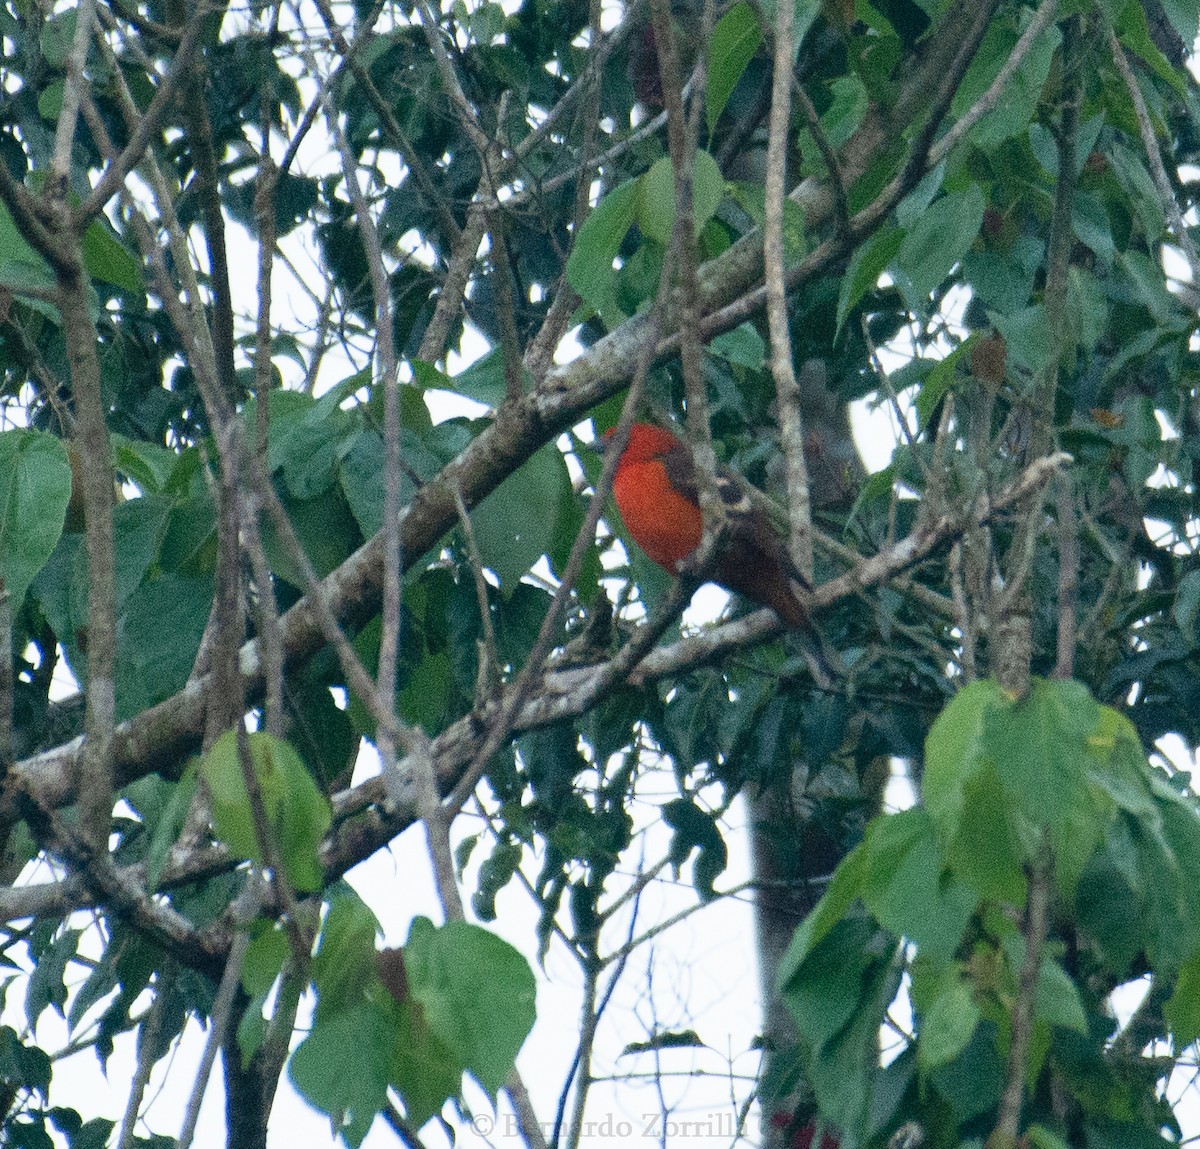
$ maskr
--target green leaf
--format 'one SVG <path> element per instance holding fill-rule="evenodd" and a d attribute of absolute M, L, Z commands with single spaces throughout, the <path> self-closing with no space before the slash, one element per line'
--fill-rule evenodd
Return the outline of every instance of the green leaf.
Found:
<path fill-rule="evenodd" d="M 290 953 L 290 943 L 286 932 L 278 922 L 264 927 L 262 923 L 246 947 L 241 969 L 241 983 L 250 997 L 261 997 L 269 991 L 281 973 Z"/>
<path fill-rule="evenodd" d="M 934 998 L 921 1021 L 919 1032 L 918 1055 L 922 1068 L 928 1071 L 952 1061 L 960 1055 L 970 1042 L 980 1019 L 980 1011 L 970 982 L 956 969 L 952 969 L 946 982 Z"/>
<path fill-rule="evenodd" d="M 1196 38 L 1198 23 L 1200 19 L 1200 5 L 1194 0 L 1161 0 L 1161 6 L 1175 30 L 1186 45 L 1191 45 Z"/>
<path fill-rule="evenodd" d="M 982 898 L 996 900 L 1014 906 L 1024 905 L 1027 888 L 1024 866 L 1025 856 L 1019 832 L 1009 809 L 1010 801 L 995 765 L 986 759 L 964 783 L 962 808 L 956 834 L 947 846 L 946 855 L 951 871 Z"/>
<path fill-rule="evenodd" d="M 1200 645 L 1200 589 L 1200 571 L 1190 571 L 1181 578 L 1176 589 L 1173 614 L 1176 623 L 1188 644 L 1192 646 Z"/>
<path fill-rule="evenodd" d="M 837 308 L 837 330 L 840 334 L 846 319 L 866 293 L 874 288 L 883 273 L 896 257 L 905 238 L 903 231 L 891 226 L 882 228 L 856 250 L 842 278 Z"/>
<path fill-rule="evenodd" d="M 78 929 L 66 929 L 59 933 L 48 947 L 37 955 L 37 959 L 27 985 L 25 999 L 25 1014 L 31 1025 L 35 1025 L 46 1007 L 53 1007 L 60 1016 L 65 1016 L 63 1008 L 66 1003 L 68 992 L 63 979 L 68 965 L 75 957 L 82 931 Z"/>
<path fill-rule="evenodd" d="M 478 926 L 455 920 L 436 930 L 427 918 L 415 918 L 403 953 L 412 1000 L 420 1005 L 432 1034 L 450 1050 L 493 1097 L 503 1083 L 535 1019 L 535 981 L 526 959 L 513 946 Z"/>
<path fill-rule="evenodd" d="M 311 968 L 312 982 L 318 993 L 317 1020 L 323 1019 L 363 1001 L 368 986 L 376 979 L 376 938 L 382 932 L 375 915 L 352 888 L 342 882 L 335 890 L 324 919 L 317 949 Z"/>
<path fill-rule="evenodd" d="M 835 149 L 848 141 L 861 125 L 870 105 L 870 95 L 861 78 L 856 74 L 834 77 L 829 86 L 832 96 L 830 107 L 821 118 L 822 128 L 830 145 Z"/>
<path fill-rule="evenodd" d="M 670 244 L 673 232 L 676 199 L 673 167 L 669 157 L 662 157 L 639 179 L 636 220 L 642 233 L 665 248 Z M 724 195 L 725 181 L 714 158 L 704 150 L 696 150 L 692 167 L 692 209 L 694 230 L 698 234 L 705 224 L 715 213 Z"/>
<path fill-rule="evenodd" d="M 52 292 L 55 286 L 55 277 L 49 266 L 26 241 L 4 205 L 0 203 L 0 284 L 19 294 L 23 287 L 40 292 Z M 56 322 L 58 317 L 56 308 L 51 310 Z"/>
<path fill-rule="evenodd" d="M 1035 1149 L 1069 1149 L 1068 1144 L 1056 1134 L 1040 1124 L 1034 1123 L 1026 1129 L 1025 1137 Z"/>
<path fill-rule="evenodd" d="M 1200 1035 L 1200 949 L 1182 966 L 1177 977 L 1172 995 L 1164 1007 L 1164 1016 L 1168 1023 L 1177 1048 L 1182 1049 L 1192 1044 Z"/>
<path fill-rule="evenodd" d="M 886 930 L 915 942 L 923 953 L 930 952 L 944 961 L 955 952 L 976 906 L 976 895 L 957 882 L 943 882 L 942 863 L 932 821 L 924 810 L 914 809 L 875 819 L 869 826 L 862 846 L 868 859 L 862 889 L 862 901 Z"/>
<path fill-rule="evenodd" d="M 189 677 L 211 612 L 214 586 L 210 577 L 201 578 L 168 573 L 148 580 L 134 590 L 124 604 L 118 633 L 117 698 L 117 720 L 121 721 L 164 700 L 183 688 Z"/>
<path fill-rule="evenodd" d="M 693 868 L 693 882 L 702 901 L 709 901 L 717 896 L 712 883 L 726 868 L 728 857 L 727 848 L 714 817 L 683 797 L 667 803 L 662 808 L 663 819 L 673 830 L 668 856 L 677 874 L 683 863 L 695 848 L 699 853 Z"/>
<path fill-rule="evenodd" d="M 432 1030 L 418 1002 L 407 1001 L 395 1006 L 396 1021 L 390 1073 L 392 1082 L 403 1098 L 405 1113 L 411 1124 L 418 1128 L 439 1112 L 445 1101 L 461 1092 L 464 1067 L 462 1061 Z"/>
<path fill-rule="evenodd" d="M 960 346 L 935 364 L 918 390 L 915 402 L 919 425 L 923 431 L 929 430 L 931 418 L 941 400 L 954 384 L 959 362 L 969 354 L 970 342 Z"/>
<path fill-rule="evenodd" d="M 823 896 L 797 929 L 780 963 L 777 975 L 777 986 L 782 990 L 796 974 L 814 950 L 843 919 L 850 907 L 860 896 L 864 882 L 868 858 L 862 848 L 852 849 L 839 864 Z"/>
<path fill-rule="evenodd" d="M 164 496 L 145 496 L 118 504 L 114 509 L 113 518 L 117 611 L 121 612 L 158 557 L 167 530 L 174 500 Z M 87 580 L 86 554 L 81 551 L 76 577 L 85 587 Z"/>
<path fill-rule="evenodd" d="M 563 457 L 553 444 L 547 444 L 475 508 L 471 517 L 483 564 L 494 571 L 500 580 L 501 591 L 506 597 L 512 595 L 520 580 L 541 557 L 553 549 L 560 517 L 574 495 Z"/>
<path fill-rule="evenodd" d="M 1051 1025 L 1071 1029 L 1084 1035 L 1088 1033 L 1087 1019 L 1078 989 L 1068 974 L 1058 962 L 1044 957 L 1040 968 L 1035 993 L 1035 1006 L 1036 1016 Z"/>
<path fill-rule="evenodd" d="M 65 80 L 56 80 L 51 82 L 38 94 L 37 103 L 38 112 L 41 118 L 51 123 L 55 121 L 61 116 L 65 94 Z"/>
<path fill-rule="evenodd" d="M 16 615 L 34 578 L 50 558 L 61 535 L 71 494 L 72 474 L 67 452 L 60 440 L 47 433 L 21 429 L 0 432 L 0 566 L 12 613 Z"/>
<path fill-rule="evenodd" d="M 193 764 L 189 764 L 178 782 L 172 786 L 170 800 L 154 825 L 150 847 L 146 858 L 147 872 L 146 884 L 149 890 L 156 891 L 163 868 L 169 857 L 172 848 L 184 826 L 187 812 L 195 793 L 197 774 Z"/>
<path fill-rule="evenodd" d="M 580 227 L 566 266 L 567 280 L 583 300 L 604 322 L 609 329 L 614 328 L 627 317 L 618 304 L 616 272 L 613 265 L 622 243 L 634 222 L 638 208 L 640 180 L 630 180 L 620 185 L 604 196 Z"/>
<path fill-rule="evenodd" d="M 934 202 L 906 234 L 891 265 L 892 272 L 907 304 L 915 310 L 924 310 L 933 292 L 968 251 L 978 235 L 983 222 L 984 198 L 978 186 L 973 184 L 966 191 L 949 194 Z"/>
<path fill-rule="evenodd" d="M 935 721 L 926 740 L 922 793 L 925 806 L 945 840 L 953 840 L 959 831 L 965 798 L 964 790 L 985 756 L 984 731 L 988 715 L 1004 704 L 1004 695 L 992 680 L 978 680 L 969 684 L 952 699 Z"/>
<path fill-rule="evenodd" d="M 1049 321 L 1043 304 L 1038 303 L 1010 315 L 989 311 L 988 316 L 994 326 L 1005 338 L 1010 362 L 1035 375 L 1042 373 L 1050 364 L 1054 352 Z"/>
<path fill-rule="evenodd" d="M 876 958 L 872 958 L 878 931 L 874 924 L 861 914 L 842 918 L 818 941 L 781 986 L 783 1000 L 795 1019 L 802 1036 L 819 1058 L 820 1047 L 835 1038 L 850 1022 L 864 1000 L 866 972 Z"/>
<path fill-rule="evenodd" d="M 1095 752 L 1090 742 L 1100 724 L 1100 708 L 1080 683 L 1034 680 L 1027 695 L 1015 703 L 989 713 L 984 736 L 1006 791 L 1032 826 L 1048 826 L 1058 880 L 1063 891 L 1071 891 L 1116 806 L 1088 782 Z"/>
<path fill-rule="evenodd" d="M 1121 14 L 1116 23 L 1116 30 L 1121 43 L 1142 58 L 1159 78 L 1172 87 L 1181 98 L 1188 99 L 1188 88 L 1183 78 L 1163 55 L 1151 37 L 1144 3 L 1126 3 L 1121 10 Z"/>
<path fill-rule="evenodd" d="M 258 780 L 267 827 L 276 835 L 275 845 L 291 883 L 300 891 L 320 890 L 324 877 L 316 851 L 332 820 L 327 800 L 322 796 L 297 754 L 288 744 L 262 731 L 246 735 L 251 766 Z M 236 731 L 226 731 L 201 760 L 200 770 L 212 797 L 214 823 L 219 837 L 235 855 L 261 864 L 263 859 L 248 796 Z"/>
<path fill-rule="evenodd" d="M 136 484 L 145 495 L 166 493 L 174 476 L 186 467 L 186 461 L 195 455 L 195 449 L 190 449 L 180 452 L 156 444 L 111 433 L 110 440 L 113 448 L 115 469 Z"/>
<path fill-rule="evenodd" d="M 989 152 L 1005 140 L 1024 131 L 1035 111 L 1061 38 L 1058 28 L 1052 23 L 1037 38 L 1005 86 L 1003 99 L 971 129 L 970 138 L 976 147 Z M 1020 32 L 1002 21 L 994 21 L 990 27 L 952 101 L 951 112 L 956 118 L 964 115 L 984 93 L 1007 62 Z M 1033 14 L 1027 9 L 1023 14 L 1026 24 Z"/>
<path fill-rule="evenodd" d="M 751 370 L 761 370 L 765 362 L 765 343 L 762 336 L 752 324 L 747 322 L 714 338 L 708 345 L 709 352 L 724 359 L 729 363 Z"/>
<path fill-rule="evenodd" d="M 101 220 L 96 220 L 85 231 L 82 243 L 82 252 L 85 269 L 91 277 L 113 285 L 132 296 L 144 295 L 140 260 L 133 256 L 112 233 L 107 225 Z"/>
<path fill-rule="evenodd" d="M 392 1014 L 375 1004 L 364 1002 L 314 1025 L 310 1033 L 293 1052 L 289 1065 L 289 1077 L 297 1090 L 311 1105 L 330 1116 L 333 1129 L 341 1134 L 352 1147 L 362 1143 L 377 1113 L 385 1106 L 395 1053 L 396 1036 Z"/>
<path fill-rule="evenodd" d="M 465 396 L 493 409 L 498 408 L 506 398 L 508 386 L 505 365 L 505 357 L 502 348 L 495 348 L 479 358 L 459 374 L 445 381 L 445 389 Z M 527 372 L 522 372 L 523 382 L 528 385 L 529 377 Z"/>
<path fill-rule="evenodd" d="M 708 55 L 708 77 L 706 93 L 706 115 L 707 131 L 711 134 L 728 100 L 762 41 L 762 30 L 753 8 L 745 2 L 735 5 L 719 20 L 713 29 Z"/>

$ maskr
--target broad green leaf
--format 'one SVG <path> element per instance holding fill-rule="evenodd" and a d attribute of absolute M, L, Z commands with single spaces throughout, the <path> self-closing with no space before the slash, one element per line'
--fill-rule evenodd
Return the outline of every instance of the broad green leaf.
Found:
<path fill-rule="evenodd" d="M 714 338 L 709 344 L 709 352 L 724 359 L 729 363 L 752 370 L 761 370 L 765 362 L 765 343 L 762 336 L 753 325 L 747 322 Z"/>
<path fill-rule="evenodd" d="M 988 715 L 984 734 L 1006 792 L 1032 825 L 1045 824 L 1049 830 L 1057 877 L 1064 891 L 1072 888 L 1115 810 L 1115 804 L 1098 788 L 1088 784 L 1097 752 L 1091 740 L 1100 737 L 1100 707 L 1080 683 L 1034 679 L 1025 697 Z"/>
<path fill-rule="evenodd" d="M 463 395 L 490 408 L 498 408 L 504 401 L 507 395 L 508 383 L 505 372 L 505 358 L 502 348 L 495 348 L 479 358 L 463 371 L 452 378 L 446 378 L 443 386 L 454 393 Z M 527 372 L 522 372 L 523 382 L 528 385 L 529 377 Z"/>
<path fill-rule="evenodd" d="M 41 1096 L 43 1102 L 47 1100 L 52 1074 L 51 1060 L 43 1050 L 34 1045 L 25 1044 L 14 1030 L 7 1025 L 0 1028 L 0 1073 L 5 1081 L 13 1084 L 18 1083 Z"/>
<path fill-rule="evenodd" d="M 1200 22 L 1200 5 L 1194 0 L 1161 0 L 1161 7 L 1185 44 L 1191 44 L 1196 39 L 1198 22 Z"/>
<path fill-rule="evenodd" d="M 872 956 L 878 931 L 873 922 L 861 914 L 843 917 L 832 926 L 780 984 L 782 997 L 797 1023 L 801 1035 L 819 1057 L 821 1046 L 831 1041 L 848 1025 L 863 1004 L 866 972 L 874 960 Z"/>
<path fill-rule="evenodd" d="M 928 1071 L 952 1061 L 958 1057 L 968 1045 L 980 1020 L 980 1011 L 970 982 L 955 970 L 951 974 L 926 1011 L 919 1028 L 918 1057 L 923 1069 Z"/>
<path fill-rule="evenodd" d="M 9 596 L 12 615 L 16 615 L 34 578 L 50 558 L 61 535 L 72 488 L 72 471 L 66 450 L 60 440 L 47 433 L 21 429 L 0 432 L 0 571 Z"/>
<path fill-rule="evenodd" d="M 289 1065 L 289 1077 L 299 1093 L 314 1107 L 330 1116 L 332 1127 L 353 1147 L 362 1143 L 377 1113 L 385 1106 L 395 1053 L 396 1037 L 392 1012 L 373 1003 L 364 1002 L 316 1024 L 292 1054 Z"/>
<path fill-rule="evenodd" d="M 562 455 L 552 443 L 537 452 L 499 487 L 485 498 L 472 512 L 472 521 L 483 564 L 498 575 L 502 593 L 511 596 L 523 575 L 544 555 L 553 549 L 560 515 L 565 513 L 567 501 L 575 497 Z"/>
<path fill-rule="evenodd" d="M 330 808 L 298 756 L 288 744 L 262 731 L 246 735 L 251 766 L 257 778 L 268 830 L 275 835 L 275 848 L 293 885 L 302 892 L 320 889 L 324 877 L 316 851 L 331 822 Z M 218 834 L 234 855 L 262 864 L 263 856 L 254 822 L 235 730 L 221 736 L 201 761 L 200 771 L 208 786 L 212 800 L 214 822 Z"/>
<path fill-rule="evenodd" d="M 949 194 L 934 202 L 906 234 L 890 266 L 897 283 L 908 305 L 924 311 L 933 292 L 968 251 L 978 235 L 983 221 L 984 202 L 982 193 L 977 185 L 972 184 L 966 191 Z"/>
<path fill-rule="evenodd" d="M 669 157 L 661 157 L 638 181 L 636 221 L 642 233 L 665 248 L 670 243 L 674 224 L 676 198 L 673 167 Z M 692 167 L 692 209 L 694 230 L 698 233 L 716 211 L 724 195 L 725 181 L 713 157 L 703 150 L 696 150 Z"/>
<path fill-rule="evenodd" d="M 953 954 L 976 907 L 977 896 L 958 882 L 943 882 L 943 864 L 931 818 L 922 810 L 914 809 L 873 820 L 862 843 L 868 859 L 862 892 L 863 902 L 884 928 L 917 944 L 923 953 L 928 951 L 945 960 Z"/>
<path fill-rule="evenodd" d="M 762 41 L 762 32 L 757 15 L 748 3 L 737 3 L 717 23 L 713 29 L 708 55 L 709 67 L 706 95 L 706 118 L 708 133 L 711 134 L 728 100 Z"/>
<path fill-rule="evenodd" d="M 897 205 L 895 209 L 896 221 L 902 229 L 911 228 L 921 217 L 942 189 L 947 163 L 943 160 L 928 172 L 918 183 Z"/>
<path fill-rule="evenodd" d="M 896 227 L 883 227 L 856 250 L 842 278 L 837 308 L 837 329 L 840 333 L 847 317 L 868 291 L 874 289 L 881 276 L 896 256 L 904 240 L 904 233 Z"/>
<path fill-rule="evenodd" d="M 942 399 L 953 388 L 959 363 L 969 352 L 970 343 L 960 346 L 935 364 L 918 390 L 915 403 L 919 424 L 923 430 L 929 430 L 932 416 Z"/>
<path fill-rule="evenodd" d="M 336 887 L 326 912 L 311 969 L 311 977 L 318 994 L 317 1019 L 321 1020 L 363 1000 L 368 986 L 376 976 L 376 939 L 381 930 L 375 915 L 352 888 L 343 883 Z"/>
<path fill-rule="evenodd" d="M 283 499 L 293 527 L 317 576 L 323 578 L 348 557 L 360 542 L 356 523 L 339 486 L 331 488 L 314 499 Z M 269 520 L 263 525 L 263 544 L 273 573 L 295 587 L 304 588 L 304 576 L 291 554 L 279 540 L 274 527 Z"/>
<path fill-rule="evenodd" d="M 213 585 L 211 578 L 165 573 L 138 586 L 124 603 L 117 645 L 117 720 L 121 721 L 164 700 L 184 687 L 189 677 L 211 612 Z"/>
<path fill-rule="evenodd" d="M 286 932 L 278 922 L 264 928 L 264 923 L 258 923 L 259 928 L 252 930 L 254 935 L 247 946 L 241 968 L 241 983 L 251 997 L 266 995 L 282 971 L 290 953 L 290 943 Z"/>
<path fill-rule="evenodd" d="M 934 722 L 926 741 L 922 789 L 924 804 L 944 840 L 952 840 L 959 832 L 966 786 L 987 755 L 984 739 L 985 724 L 989 714 L 1004 703 L 1004 697 L 997 685 L 989 680 L 979 680 L 967 686 L 954 697 Z"/>
<path fill-rule="evenodd" d="M 50 83 L 38 94 L 37 103 L 38 112 L 42 119 L 52 123 L 61 116 L 65 94 L 65 80 L 55 80 Z"/>
<path fill-rule="evenodd" d="M 26 988 L 24 1009 L 26 1016 L 34 1026 L 46 1008 L 53 1007 L 59 1015 L 65 1017 L 64 1008 L 68 994 L 64 979 L 67 967 L 76 955 L 82 931 L 78 929 L 68 929 L 60 932 L 46 948 L 38 954 Z"/>
<path fill-rule="evenodd" d="M 1010 362 L 1034 375 L 1044 372 L 1049 365 L 1053 356 L 1053 345 L 1049 321 L 1043 304 L 1039 303 L 1010 315 L 989 311 L 988 316 L 994 326 L 1005 337 Z"/>
<path fill-rule="evenodd" d="M 614 264 L 620 248 L 637 215 L 640 180 L 630 180 L 620 185 L 604 196 L 580 227 L 566 265 L 566 275 L 569 283 L 589 307 L 612 329 L 627 317 L 617 302 L 617 282 Z"/>
<path fill-rule="evenodd" d="M 813 951 L 845 916 L 850 907 L 860 896 L 863 887 L 867 863 L 866 855 L 861 846 L 851 850 L 839 864 L 822 898 L 798 927 L 780 963 L 777 975 L 777 986 L 781 991 L 796 974 Z"/>
<path fill-rule="evenodd" d="M 1186 99 L 1189 92 L 1183 78 L 1163 55 L 1153 40 L 1148 26 L 1145 5 L 1140 3 L 1126 3 L 1121 10 L 1121 14 L 1116 23 L 1116 30 L 1121 43 L 1142 58 L 1159 79 L 1170 85 L 1180 97 Z"/>
<path fill-rule="evenodd" d="M 182 453 L 156 444 L 111 433 L 110 438 L 113 448 L 115 469 L 122 475 L 136 483 L 144 495 L 160 494 L 165 493 L 172 478 L 181 466 L 181 461 L 187 457 L 187 452 Z"/>
<path fill-rule="evenodd" d="M 901 973 L 899 963 L 891 963 L 889 948 L 882 939 L 864 939 L 876 953 L 868 963 L 855 990 L 861 1004 L 848 1023 L 806 1061 L 805 1070 L 822 1116 L 844 1130 L 860 1130 L 867 1121 L 874 1083 L 879 1075 L 878 1057 L 880 1020 L 898 991 Z"/>
<path fill-rule="evenodd" d="M 194 764 L 189 764 L 179 781 L 172 786 L 170 801 L 154 825 L 149 852 L 146 860 L 147 870 L 146 885 L 151 892 L 155 891 L 163 869 L 185 823 L 187 811 L 195 793 L 197 775 Z"/>
<path fill-rule="evenodd" d="M 112 233 L 104 222 L 96 220 L 87 229 L 82 240 L 82 251 L 85 269 L 91 277 L 110 284 L 135 297 L 144 294 L 140 261 L 131 254 Z"/>
<path fill-rule="evenodd" d="M 1027 887 L 1024 865 L 1026 860 L 1019 832 L 1009 809 L 1010 801 L 994 763 L 986 759 L 964 783 L 962 808 L 956 834 L 947 847 L 946 856 L 951 872 L 984 899 L 993 899 L 1015 906 L 1024 906 Z"/>
<path fill-rule="evenodd" d="M 971 129 L 970 138 L 976 147 L 989 152 L 1005 140 L 1023 131 L 1034 113 L 1061 38 L 1058 28 L 1052 23 L 1037 38 L 1004 88 L 1004 95 L 997 105 Z M 1020 33 L 1001 20 L 991 24 L 952 102 L 951 113 L 956 117 L 964 115 L 984 93 L 1009 58 Z M 1023 14 L 1027 23 L 1033 13 L 1027 9 Z"/>
<path fill-rule="evenodd" d="M 395 1024 L 390 1079 L 401 1095 L 407 1117 L 414 1127 L 419 1127 L 439 1112 L 446 1100 L 459 1094 L 462 1087 L 463 1061 L 433 1031 L 419 1002 L 405 1001 L 394 1007 Z"/>
<path fill-rule="evenodd" d="M 1043 1125 L 1035 1123 L 1026 1129 L 1025 1138 L 1036 1149 L 1069 1149 L 1067 1143 L 1061 1138 Z"/>
<path fill-rule="evenodd" d="M 1076 911 L 1080 925 L 1118 976 L 1124 976 L 1143 947 L 1144 933 L 1140 912 L 1142 879 L 1126 823 L 1118 820 L 1113 825 L 1084 870 L 1076 889 Z"/>
<path fill-rule="evenodd" d="M 116 595 L 117 609 L 120 614 L 157 559 L 166 533 L 174 501 L 168 497 L 152 495 L 119 503 L 113 510 L 114 543 L 116 555 Z M 86 554 L 81 552 L 77 577 L 85 586 L 87 579 Z"/>
<path fill-rule="evenodd" d="M 18 293 L 22 287 L 44 292 L 53 291 L 55 284 L 54 273 L 23 237 L 5 206 L 0 203 L 0 284 Z M 56 310 L 52 313 L 57 316 Z"/>
<path fill-rule="evenodd" d="M 1048 1024 L 1074 1030 L 1085 1035 L 1088 1030 L 1085 1012 L 1076 984 L 1058 962 L 1044 958 L 1039 972 L 1035 995 L 1035 1005 L 1036 1015 Z"/>
<path fill-rule="evenodd" d="M 1192 1044 L 1200 1035 L 1200 949 L 1180 968 L 1172 995 L 1165 1005 L 1164 1012 L 1177 1048 L 1182 1049 Z"/>
<path fill-rule="evenodd" d="M 460 921 L 449 922 L 438 930 L 426 918 L 415 918 L 403 952 L 412 1000 L 419 1005 L 433 1035 L 449 1049 L 493 1097 L 503 1083 L 535 1019 L 535 981 L 526 959 L 506 942 L 478 926 Z"/>
<path fill-rule="evenodd" d="M 821 119 L 822 128 L 830 145 L 836 149 L 848 141 L 861 125 L 870 105 L 870 95 L 861 78 L 856 74 L 835 77 L 830 84 L 832 99 L 830 106 Z"/>
<path fill-rule="evenodd" d="M 1191 571 L 1181 578 L 1176 589 L 1173 610 L 1174 619 L 1186 641 L 1193 646 L 1200 645 L 1200 571 Z"/>

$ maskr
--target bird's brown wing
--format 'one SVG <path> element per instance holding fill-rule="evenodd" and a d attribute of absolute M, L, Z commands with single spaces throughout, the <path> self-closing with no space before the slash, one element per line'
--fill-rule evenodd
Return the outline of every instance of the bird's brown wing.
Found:
<path fill-rule="evenodd" d="M 807 614 L 795 591 L 812 589 L 809 582 L 795 566 L 783 540 L 765 511 L 754 503 L 749 490 L 730 472 L 719 468 L 716 477 L 716 485 L 727 514 L 727 535 L 722 553 L 716 556 L 713 573 L 716 580 L 758 602 L 773 607 L 793 628 L 807 625 Z M 690 450 L 682 444 L 660 457 L 668 478 L 678 492 L 693 502 L 699 502 L 697 471 Z"/>

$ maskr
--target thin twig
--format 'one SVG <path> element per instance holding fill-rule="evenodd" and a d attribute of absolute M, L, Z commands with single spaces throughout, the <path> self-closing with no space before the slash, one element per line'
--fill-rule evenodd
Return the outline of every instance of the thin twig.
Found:
<path fill-rule="evenodd" d="M 1043 0 L 1026 29 L 989 87 L 970 108 L 931 149 L 928 166 L 932 167 L 941 162 L 982 117 L 994 109 L 1005 96 L 1012 77 L 1028 55 L 1037 39 L 1053 20 L 1057 10 L 1057 0 Z"/>
<path fill-rule="evenodd" d="M 1076 640 L 1078 596 L 1078 532 L 1070 474 L 1061 474 L 1057 481 L 1058 551 L 1058 621 L 1055 678 L 1068 679 L 1073 677 Z"/>
<path fill-rule="evenodd" d="M 1139 127 L 1139 132 L 1155 186 L 1172 233 L 1181 248 L 1189 266 L 1194 287 L 1200 285 L 1200 259 L 1189 228 L 1184 219 L 1165 168 L 1150 115 L 1136 78 L 1116 34 L 1110 30 L 1108 36 L 1110 50 L 1129 92 Z"/>
<path fill-rule="evenodd" d="M 1007 1083 L 999 1105 L 995 1127 L 989 1143 L 1006 1146 L 1015 1144 L 1019 1128 L 1028 1069 L 1028 1060 L 1033 1031 L 1036 992 L 1041 966 L 1041 957 L 1048 930 L 1051 889 L 1049 846 L 1043 834 L 1042 848 L 1043 854 L 1036 864 L 1030 879 L 1027 914 L 1024 932 L 1025 952 L 1020 974 L 1017 995 L 1012 1010 Z"/>
<path fill-rule="evenodd" d="M 812 583 L 813 557 L 811 493 L 805 451 L 805 437 L 798 384 L 794 367 L 785 282 L 784 215 L 787 152 L 790 141 L 794 14 L 794 5 L 785 3 L 776 12 L 771 103 L 769 119 L 763 231 L 765 288 L 769 334 L 771 371 L 776 390 L 778 422 L 784 459 L 789 515 L 789 550 L 798 570 Z"/>
<path fill-rule="evenodd" d="M 156 974 L 152 1001 L 149 1009 L 140 1024 L 137 1064 L 123 1116 L 116 1149 L 130 1149 L 134 1142 L 134 1134 L 140 1107 L 154 1067 L 164 1019 L 170 995 L 170 986 L 174 979 L 175 966 L 169 963 Z"/>
<path fill-rule="evenodd" d="M 80 0 L 75 9 L 76 21 L 71 49 L 66 60 L 67 77 L 63 88 L 62 103 L 56 126 L 54 151 L 51 166 L 55 184 L 59 185 L 55 195 L 65 191 L 69 184 L 72 168 L 72 154 L 79 113 L 82 87 L 88 82 L 85 73 L 86 63 L 94 28 L 96 8 L 95 0 Z"/>
<path fill-rule="evenodd" d="M 228 1026 L 235 995 L 240 983 L 241 967 L 250 939 L 249 930 L 243 929 L 236 932 L 227 958 L 210 1015 L 208 1036 L 185 1111 L 183 1122 L 176 1143 L 178 1149 L 189 1149 L 194 1136 L 209 1078 Z"/>

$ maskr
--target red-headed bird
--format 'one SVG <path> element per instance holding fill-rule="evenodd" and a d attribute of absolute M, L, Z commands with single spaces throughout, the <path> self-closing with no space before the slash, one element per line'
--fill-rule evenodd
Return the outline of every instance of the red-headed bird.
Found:
<path fill-rule="evenodd" d="M 680 574 L 680 564 L 692 556 L 702 541 L 703 525 L 696 468 L 690 449 L 671 432 L 651 424 L 635 423 L 613 478 L 613 497 L 630 536 L 648 557 L 673 576 Z M 727 528 L 707 576 L 716 583 L 772 610 L 790 627 L 812 631 L 808 613 L 800 595 L 811 587 L 792 561 L 784 543 L 765 512 L 756 506 L 731 474 L 717 470 L 716 485 L 725 507 Z"/>

